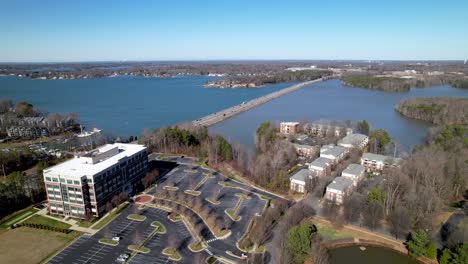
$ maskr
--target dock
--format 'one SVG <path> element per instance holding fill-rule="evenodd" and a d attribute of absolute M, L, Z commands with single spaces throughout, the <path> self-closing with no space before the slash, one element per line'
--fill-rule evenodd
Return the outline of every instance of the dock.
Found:
<path fill-rule="evenodd" d="M 327 79 L 330 79 L 330 77 L 325 77 L 318 79 L 297 84 L 268 94 L 234 106 L 228 108 L 200 118 L 195 120 L 191 122 L 193 126 L 198 127 L 208 127 L 223 121 L 243 112 L 263 104 L 286 94 L 293 92 L 311 84 L 320 82 Z"/>

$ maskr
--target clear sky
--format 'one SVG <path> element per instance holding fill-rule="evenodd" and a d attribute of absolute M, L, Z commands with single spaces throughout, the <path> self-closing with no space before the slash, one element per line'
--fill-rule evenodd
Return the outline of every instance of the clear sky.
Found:
<path fill-rule="evenodd" d="M 0 62 L 106 61 L 113 60 L 213 60 L 232 59 L 236 60 L 279 59 L 352 59 L 391 60 L 468 60 L 468 0 L 388 1 L 384 0 L 340 1 L 289 0 L 273 1 L 218 0 L 214 1 L 192 0 L 133 0 L 112 1 L 62 0 L 0 0 Z"/>

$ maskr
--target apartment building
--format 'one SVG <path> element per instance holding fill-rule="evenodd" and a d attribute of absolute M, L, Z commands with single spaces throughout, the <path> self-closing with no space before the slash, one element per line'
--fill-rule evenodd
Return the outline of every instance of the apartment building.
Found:
<path fill-rule="evenodd" d="M 299 123 L 297 122 L 281 122 L 280 125 L 280 133 L 284 135 L 295 135 L 299 130 Z"/>
<path fill-rule="evenodd" d="M 105 205 L 116 195 L 121 193 L 132 194 L 135 186 L 146 173 L 148 168 L 148 155 L 146 147 L 142 145 L 117 143 L 113 144 L 108 144 L 92 151 L 44 170 L 43 175 L 48 198 L 49 210 L 50 214 L 56 214 L 78 218 L 84 218 L 92 216 L 99 217 L 105 213 Z"/>
<path fill-rule="evenodd" d="M 362 157 L 361 158 L 361 164 L 365 167 L 367 171 L 380 172 L 384 169 L 387 168 L 397 166 L 401 162 L 401 158 L 395 158 L 388 156 L 378 154 L 370 153 L 364 153 Z"/>
<path fill-rule="evenodd" d="M 338 145 L 343 147 L 350 148 L 354 148 L 363 149 L 367 146 L 368 142 L 368 136 L 362 134 L 358 134 L 356 133 L 354 134 L 350 134 L 345 136 L 345 137 L 338 141 Z"/>

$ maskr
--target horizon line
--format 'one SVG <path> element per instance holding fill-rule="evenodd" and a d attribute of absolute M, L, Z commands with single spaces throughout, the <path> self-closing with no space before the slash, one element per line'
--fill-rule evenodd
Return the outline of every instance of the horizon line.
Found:
<path fill-rule="evenodd" d="M 153 60 L 149 59 L 150 60 L 89 60 L 75 61 L 71 60 L 57 61 L 0 61 L 0 64 L 61 64 L 84 63 L 135 63 L 168 62 L 370 62 L 438 62 L 466 62 L 468 59 L 157 59 Z"/>

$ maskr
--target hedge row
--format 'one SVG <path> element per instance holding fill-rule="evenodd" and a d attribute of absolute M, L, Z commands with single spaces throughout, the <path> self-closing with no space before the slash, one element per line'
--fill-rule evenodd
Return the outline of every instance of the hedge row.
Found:
<path fill-rule="evenodd" d="M 33 228 L 46 230 L 63 233 L 67 234 L 71 232 L 71 230 L 67 229 L 60 228 L 48 226 L 46 225 L 31 223 L 22 223 L 18 224 L 15 224 L 10 227 L 13 229 L 19 227 L 23 227 L 21 226 Z"/>

